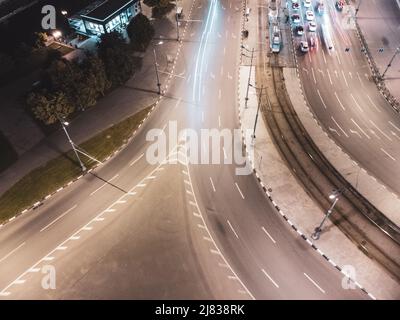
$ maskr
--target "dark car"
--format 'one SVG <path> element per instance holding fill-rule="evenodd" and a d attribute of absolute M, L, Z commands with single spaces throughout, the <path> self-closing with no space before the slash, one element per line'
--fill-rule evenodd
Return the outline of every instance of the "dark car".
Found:
<path fill-rule="evenodd" d="M 297 35 L 303 35 L 304 33 L 304 27 L 300 25 L 298 26 L 296 26 L 295 31 Z"/>
<path fill-rule="evenodd" d="M 335 5 L 337 9 L 337 10 L 342 11 L 344 6 L 344 2 L 343 0 L 339 0 L 337 1 L 336 1 Z"/>
<path fill-rule="evenodd" d="M 299 8 L 299 3 L 292 3 L 292 9 L 294 10 L 298 10 Z"/>

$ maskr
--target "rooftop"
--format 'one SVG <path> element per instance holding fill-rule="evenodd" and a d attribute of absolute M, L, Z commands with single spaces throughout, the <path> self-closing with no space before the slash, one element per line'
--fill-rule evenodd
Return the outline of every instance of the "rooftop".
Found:
<path fill-rule="evenodd" d="M 103 21 L 114 14 L 122 8 L 132 3 L 139 1 L 140 0 L 106 0 L 104 1 L 100 1 L 96 2 L 94 8 L 92 7 L 90 11 L 82 13 L 80 15 L 84 16 L 97 20 Z"/>

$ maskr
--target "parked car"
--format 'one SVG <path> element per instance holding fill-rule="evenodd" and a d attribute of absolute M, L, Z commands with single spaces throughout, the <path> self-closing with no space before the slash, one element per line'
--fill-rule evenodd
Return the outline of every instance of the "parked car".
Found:
<path fill-rule="evenodd" d="M 292 3 L 292 9 L 297 11 L 297 9 L 298 11 L 300 6 L 299 3 Z"/>
<path fill-rule="evenodd" d="M 309 8 L 310 7 L 312 3 L 311 0 L 304 0 L 303 3 L 303 4 L 305 8 Z"/>
<path fill-rule="evenodd" d="M 298 24 L 296 23 L 300 23 L 301 19 L 300 20 L 300 15 L 298 14 L 292 14 L 292 22 Z"/>
<path fill-rule="evenodd" d="M 344 6 L 344 0 L 337 0 L 335 4 L 335 5 L 337 9 L 337 10 L 342 11 Z"/>
<path fill-rule="evenodd" d="M 304 27 L 300 25 L 298 26 L 296 26 L 295 31 L 297 35 L 303 35 L 304 33 Z"/>
<path fill-rule="evenodd" d="M 300 50 L 303 52 L 308 52 L 309 50 L 308 42 L 306 41 L 301 41 L 300 44 Z"/>
<path fill-rule="evenodd" d="M 311 32 L 315 32 L 317 28 L 317 25 L 315 21 L 310 21 L 308 25 L 309 25 L 309 31 Z"/>
<path fill-rule="evenodd" d="M 313 21 L 315 18 L 314 12 L 311 10 L 307 10 L 306 13 L 306 20 L 309 21 Z"/>

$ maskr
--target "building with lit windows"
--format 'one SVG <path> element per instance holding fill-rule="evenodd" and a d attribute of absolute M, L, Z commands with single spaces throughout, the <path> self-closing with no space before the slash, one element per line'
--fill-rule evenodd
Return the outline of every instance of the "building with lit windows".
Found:
<path fill-rule="evenodd" d="M 101 0 L 93 3 L 68 19 L 70 26 L 79 34 L 91 37 L 93 36 L 97 36 L 114 31 L 123 32 L 126 28 L 130 20 L 141 11 L 140 0 Z"/>

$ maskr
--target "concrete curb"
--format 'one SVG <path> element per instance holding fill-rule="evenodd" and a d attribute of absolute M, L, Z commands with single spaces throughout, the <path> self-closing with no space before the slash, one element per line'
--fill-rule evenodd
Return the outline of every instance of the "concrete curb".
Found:
<path fill-rule="evenodd" d="M 183 40 L 185 37 L 188 24 L 186 24 L 180 39 L 177 51 L 174 59 L 173 66 L 171 73 L 168 77 L 165 85 L 163 89 L 161 94 L 153 104 L 151 109 L 146 116 L 134 131 L 127 141 L 104 160 L 101 164 L 97 164 L 86 172 L 89 173 L 96 169 L 110 160 L 127 147 L 127 146 L 133 139 L 136 135 L 138 131 L 142 126 L 148 119 L 152 114 L 167 92 L 168 87 L 173 75 L 174 70 L 183 44 Z M 18 217 L 24 214 L 32 212 L 44 204 L 44 202 L 71 185 L 75 182 L 79 180 L 87 174 L 85 173 L 70 181 L 55 191 L 47 195 L 33 204 L 29 207 L 0 224 L 0 229 L 8 223 L 14 221 Z M 190 18 L 193 7 L 197 0 L 193 0 L 189 13 Z"/>

